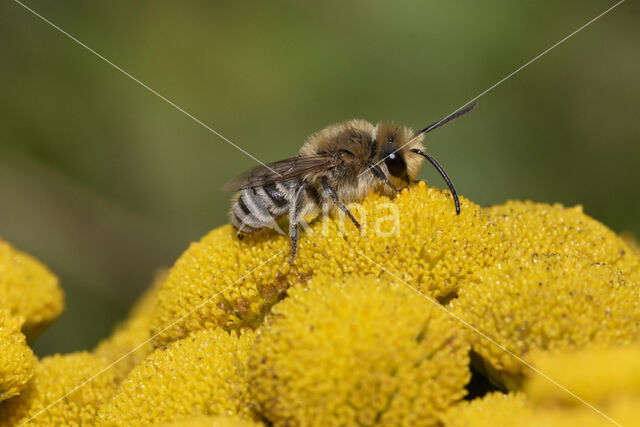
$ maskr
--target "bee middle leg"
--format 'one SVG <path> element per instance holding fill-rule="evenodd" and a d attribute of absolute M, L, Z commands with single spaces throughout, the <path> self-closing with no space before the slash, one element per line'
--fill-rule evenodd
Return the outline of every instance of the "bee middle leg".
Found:
<path fill-rule="evenodd" d="M 358 222 L 348 209 L 339 199 L 335 191 L 329 184 L 326 178 L 324 176 L 321 180 L 321 184 L 325 192 L 333 201 L 338 207 L 341 210 L 346 214 L 358 229 L 362 228 Z"/>

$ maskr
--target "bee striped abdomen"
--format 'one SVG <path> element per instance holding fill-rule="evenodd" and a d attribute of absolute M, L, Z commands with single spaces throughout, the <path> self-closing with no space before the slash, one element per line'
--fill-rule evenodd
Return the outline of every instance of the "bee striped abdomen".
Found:
<path fill-rule="evenodd" d="M 275 183 L 271 183 L 261 188 L 266 194 L 273 209 L 279 209 L 288 208 L 289 202 L 286 196 L 290 191 L 281 184 Z"/>
<path fill-rule="evenodd" d="M 271 183 L 261 187 L 246 188 L 240 191 L 234 202 L 232 209 L 232 223 L 240 233 L 249 234 L 266 227 L 274 228 L 276 219 L 287 213 L 288 213 L 291 201 L 296 189 L 302 184 L 297 178 L 280 183 Z"/>

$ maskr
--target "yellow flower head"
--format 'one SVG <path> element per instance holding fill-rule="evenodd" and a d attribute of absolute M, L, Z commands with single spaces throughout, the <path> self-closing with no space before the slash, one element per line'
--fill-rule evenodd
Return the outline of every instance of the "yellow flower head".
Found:
<path fill-rule="evenodd" d="M 435 299 L 461 318 L 622 423 L 640 423 L 640 365 L 640 260 L 635 247 L 577 209 L 518 201 L 484 210 L 462 198 L 462 213 L 456 216 L 450 194 L 420 183 L 391 199 L 376 193 L 349 207 L 363 226 L 360 231 L 342 217 L 317 218 L 302 235 L 296 264 L 289 266 L 290 240 L 269 230 L 239 240 L 230 226 L 220 227 L 186 249 L 165 278 L 159 278 L 121 326 L 92 352 L 53 356 L 36 363 L 19 328 L 31 338 L 62 311 L 62 293 L 54 276 L 40 263 L 0 241 L 0 426 L 18 425 L 32 418 L 35 425 L 145 425 L 258 427 L 257 418 L 272 425 L 501 425 L 527 426 L 568 424 L 606 425 L 607 420 L 524 367 L 522 363 L 445 312 Z M 462 402 L 469 377 L 470 351 L 474 364 L 496 383 L 519 393 L 493 393 L 470 402 Z M 398 276 L 424 295 L 399 283 Z M 138 347 L 115 366 L 104 368 Z M 139 345 L 158 333 L 152 344 Z"/>
<path fill-rule="evenodd" d="M 465 395 L 465 386 L 470 376 L 468 368 L 468 338 L 463 327 L 440 308 L 406 287 L 373 277 L 358 277 L 354 275 L 335 280 L 328 277 L 315 277 L 308 287 L 292 288 L 288 298 L 273 307 L 273 314 L 265 325 L 261 327 L 249 360 L 250 387 L 262 414 L 276 425 L 369 425 L 376 423 L 383 425 L 435 425 L 444 410 Z"/>
<path fill-rule="evenodd" d="M 112 368 L 119 379 L 123 379 L 132 368 L 144 360 L 154 350 L 151 341 L 144 343 L 150 339 L 150 326 L 151 316 L 156 306 L 158 292 L 166 277 L 166 270 L 162 270 L 157 273 L 153 283 L 131 310 L 126 320 L 116 328 L 112 335 L 99 343 L 93 353 L 109 362 L 117 362 Z M 124 359 L 120 359 L 127 355 Z"/>
<path fill-rule="evenodd" d="M 640 425 L 640 399 L 636 396 L 624 396 L 605 405 L 597 404 L 595 406 L 601 413 L 588 406 L 581 404 L 574 406 L 557 406 L 553 407 L 541 406 L 535 406 L 535 414 L 532 418 L 523 419 L 521 423 L 514 425 L 517 427 L 537 427 L 541 426 L 550 427 L 564 427 L 569 426 L 592 427 L 610 427 L 615 425 L 630 426 L 636 426 Z"/>
<path fill-rule="evenodd" d="M 615 400 L 606 405 L 596 404 L 595 406 L 601 413 L 586 405 L 575 400 L 576 405 L 563 405 L 553 406 L 534 404 L 523 392 L 505 394 L 501 393 L 492 393 L 469 402 L 464 402 L 451 408 L 445 415 L 445 427 L 489 427 L 498 426 L 521 427 L 564 427 L 569 426 L 592 427 L 609 427 L 618 424 L 626 426 L 633 426 L 640 425 L 640 399 L 636 396 L 625 396 Z"/>
<path fill-rule="evenodd" d="M 616 400 L 621 396 L 635 396 L 640 403 L 640 343 L 623 347 L 608 347 L 598 346 L 578 351 L 564 352 L 559 354 L 549 353 L 544 353 L 532 356 L 532 361 L 538 369 L 588 402 L 597 405 Z M 524 388 L 534 403 L 549 404 L 572 404 L 581 406 L 582 404 L 566 392 L 539 375 L 531 372 Z"/>
<path fill-rule="evenodd" d="M 112 397 L 116 387 L 115 377 L 109 369 L 72 393 L 72 390 L 99 372 L 107 365 L 104 360 L 85 352 L 57 355 L 45 358 L 35 365 L 33 377 L 19 395 L 0 403 L 0 426 L 16 426 L 29 421 L 29 425 L 53 426 L 82 425 L 93 425 L 98 406 L 106 402 Z M 46 410 L 49 405 L 68 394 L 68 395 Z"/>
<path fill-rule="evenodd" d="M 10 244 L 0 238 L 0 308 L 9 310 L 13 315 L 21 316 L 25 319 L 22 329 L 29 341 L 33 340 L 46 326 L 60 315 L 64 308 L 64 296 L 57 279 L 47 268 L 34 258 L 13 248 Z"/>
<path fill-rule="evenodd" d="M 472 427 L 519 426 L 524 425 L 524 420 L 532 418 L 534 411 L 529 407 L 525 395 L 521 393 L 513 393 L 505 394 L 498 392 L 494 392 L 488 394 L 481 398 L 477 398 L 471 401 L 465 401 L 452 407 L 445 415 L 445 425 L 448 427 Z"/>
<path fill-rule="evenodd" d="M 621 274 L 607 266 L 569 256 L 528 254 L 524 251 L 518 256 L 514 256 L 478 273 L 473 281 L 461 287 L 458 298 L 451 302 L 452 309 L 458 315 L 518 356 L 526 358 L 531 352 L 540 350 L 553 351 L 581 348 L 593 343 L 612 345 L 628 343 L 640 337 L 640 287 L 633 283 L 627 282 Z M 502 384 L 510 389 L 518 389 L 522 380 L 523 366 L 517 359 L 478 334 L 474 334 L 472 348 L 479 356 L 480 368 L 485 371 L 494 382 Z"/>
<path fill-rule="evenodd" d="M 301 234 L 300 248 L 294 266 L 289 266 L 290 242 L 288 237 L 267 231 L 238 240 L 230 226 L 220 227 L 189 247 L 173 266 L 158 298 L 158 307 L 152 321 L 152 333 L 157 333 L 182 316 L 209 300 L 191 315 L 160 335 L 154 343 L 159 346 L 185 336 L 192 331 L 219 326 L 227 330 L 259 326 L 271 306 L 283 297 L 289 286 L 303 284 L 316 274 L 340 278 L 353 273 L 378 275 L 381 269 L 366 258 L 373 260 L 433 297 L 448 298 L 456 292 L 460 283 L 482 268 L 502 259 L 505 251 L 501 233 L 477 205 L 462 198 L 462 212 L 457 216 L 449 193 L 428 187 L 421 183 L 404 191 L 392 200 L 376 194 L 370 196 L 360 205 L 354 204 L 349 207 L 362 225 L 361 233 L 348 221 L 343 221 L 340 217 L 320 219 L 312 223 L 309 230 Z M 265 266 L 258 267 L 275 255 Z"/>
<path fill-rule="evenodd" d="M 604 263 L 622 271 L 626 278 L 640 283 L 640 259 L 633 249 L 621 238 L 603 224 L 584 214 L 581 206 L 566 208 L 559 204 L 552 205 L 527 201 L 510 201 L 504 204 L 487 208 L 486 212 L 504 231 L 506 238 L 517 247 L 542 254 L 560 254 L 590 259 L 595 262 Z"/>
<path fill-rule="evenodd" d="M 114 398 L 100 409 L 98 421 L 100 425 L 143 425 L 180 420 L 195 415 L 237 415 L 250 419 L 253 415 L 245 377 L 246 363 L 250 346 L 253 340 L 253 333 L 249 331 L 239 337 L 234 333 L 229 333 L 219 330 L 203 330 L 188 337 L 174 342 L 166 348 L 156 350 L 130 372 L 126 379 L 122 381 Z"/>
<path fill-rule="evenodd" d="M 26 343 L 25 337 L 21 332 L 22 319 L 17 317 L 13 317 L 5 310 L 0 309 L 0 402 L 18 394 L 25 386 L 32 375 L 33 371 L 34 357 L 33 353 Z"/>

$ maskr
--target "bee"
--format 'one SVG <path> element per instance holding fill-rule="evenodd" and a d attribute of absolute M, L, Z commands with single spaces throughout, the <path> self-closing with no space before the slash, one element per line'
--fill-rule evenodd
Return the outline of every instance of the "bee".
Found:
<path fill-rule="evenodd" d="M 340 208 L 359 230 L 360 225 L 345 204 L 362 201 L 368 194 L 375 191 L 391 197 L 402 188 L 415 180 L 425 158 L 437 169 L 449 188 L 454 199 L 456 214 L 460 214 L 460 202 L 452 182 L 438 162 L 424 151 L 423 141 L 425 134 L 473 110 L 478 104 L 474 103 L 416 132 L 410 128 L 382 122 L 375 125 L 363 120 L 352 120 L 328 126 L 310 136 L 301 148 L 297 156 L 253 168 L 224 186 L 224 190 L 237 192 L 233 199 L 230 214 L 232 224 L 239 238 L 266 228 L 272 228 L 283 233 L 275 220 L 288 214 L 292 253 L 288 263 L 292 264 L 296 256 L 298 244 L 299 223 L 303 218 L 327 211 L 334 212 Z"/>

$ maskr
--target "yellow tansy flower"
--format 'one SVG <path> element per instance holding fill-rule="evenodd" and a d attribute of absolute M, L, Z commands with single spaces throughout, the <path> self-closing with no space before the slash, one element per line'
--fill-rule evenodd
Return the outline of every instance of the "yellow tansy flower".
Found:
<path fill-rule="evenodd" d="M 287 425 L 436 425 L 440 416 L 447 407 L 465 395 L 464 385 L 469 381 L 467 336 L 464 328 L 441 309 L 403 285 L 372 277 L 358 277 L 354 275 L 336 279 L 316 276 L 308 286 L 290 289 L 288 298 L 274 306 L 268 322 L 258 330 L 258 337 L 250 355 L 249 368 L 251 390 L 260 406 L 260 412 L 276 426 Z"/>
<path fill-rule="evenodd" d="M 475 279 L 460 288 L 459 297 L 451 302 L 452 309 L 459 316 L 518 356 L 526 358 L 532 351 L 542 350 L 555 351 L 581 348 L 593 343 L 608 345 L 626 344 L 640 337 L 640 287 L 633 283 L 625 281 L 621 273 L 605 265 L 569 256 L 553 255 L 540 255 L 523 252 L 517 257 L 513 251 L 512 257 L 479 272 Z M 472 347 L 478 358 L 473 359 L 484 372 L 496 383 L 511 389 L 519 389 L 523 376 L 523 365 L 505 351 L 478 334 L 474 334 Z"/>
<path fill-rule="evenodd" d="M 250 404 L 245 373 L 249 349 L 253 339 L 253 332 L 247 331 L 239 337 L 235 334 L 219 330 L 204 330 L 172 343 L 168 347 L 156 350 L 130 372 L 126 379 L 122 381 L 114 398 L 100 409 L 98 421 L 100 425 L 113 426 L 145 425 L 179 420 L 194 415 L 231 415 L 236 414 L 245 418 L 250 418 L 254 415 Z"/>
<path fill-rule="evenodd" d="M 131 310 L 126 320 L 116 328 L 112 335 L 99 343 L 93 353 L 109 362 L 117 362 L 112 368 L 119 379 L 123 379 L 132 368 L 144 360 L 153 351 L 153 346 L 150 340 L 150 327 L 151 315 L 155 309 L 157 301 L 157 295 L 167 275 L 167 270 L 161 270 L 156 275 L 154 281 Z"/>
<path fill-rule="evenodd" d="M 527 400 L 524 394 L 520 393 L 512 393 L 506 394 L 498 392 L 488 393 L 485 397 L 475 399 L 471 401 L 466 401 L 452 407 L 446 414 L 444 418 L 446 427 L 483 427 L 506 426 L 519 426 L 524 424 L 525 419 L 531 419 L 534 413 L 533 409 L 529 407 Z"/>
<path fill-rule="evenodd" d="M 640 259 L 632 248 L 621 238 L 603 224 L 583 213 L 581 206 L 567 208 L 559 204 L 552 205 L 527 201 L 511 201 L 485 209 L 490 217 L 500 225 L 509 241 L 518 247 L 542 254 L 557 254 L 570 255 L 582 258 L 587 258 L 595 262 L 604 263 L 621 270 L 628 279 L 640 282 Z"/>
<path fill-rule="evenodd" d="M 563 406 L 551 407 L 537 406 L 533 417 L 524 420 L 515 426 L 530 427 L 564 427 L 569 426 L 592 427 L 610 427 L 615 425 L 630 426 L 636 426 L 640 425 L 640 398 L 624 396 L 605 405 L 599 404 L 594 405 L 600 412 L 583 404 L 575 406 Z"/>
<path fill-rule="evenodd" d="M 62 356 L 56 355 L 45 358 L 35 365 L 33 377 L 19 395 L 0 403 L 0 426 L 16 426 L 28 421 L 30 426 L 35 425 L 48 426 L 93 425 L 98 406 L 109 400 L 115 391 L 116 381 L 112 371 L 108 370 L 97 376 L 74 392 L 72 390 L 101 371 L 107 365 L 105 361 L 86 352 L 80 352 Z"/>
<path fill-rule="evenodd" d="M 634 345 L 621 347 L 607 347 L 597 346 L 579 351 L 565 352 L 559 354 L 545 353 L 532 356 L 532 361 L 537 368 L 588 402 L 594 404 L 605 403 L 619 396 L 628 395 L 635 395 L 640 400 L 640 344 L 636 343 Z M 569 404 L 582 405 L 575 398 L 537 374 L 531 372 L 525 385 L 524 389 L 534 402 L 546 404 Z"/>
<path fill-rule="evenodd" d="M 521 427 L 564 427 L 569 426 L 592 427 L 609 427 L 618 424 L 625 426 L 635 426 L 640 425 L 640 398 L 624 396 L 606 404 L 595 404 L 596 409 L 574 400 L 576 405 L 561 405 L 555 406 L 535 405 L 523 392 L 506 394 L 498 393 L 492 393 L 469 402 L 464 402 L 451 408 L 446 414 L 444 427 L 489 427 L 498 426 Z"/>
<path fill-rule="evenodd" d="M 0 238 L 0 309 L 9 310 L 13 315 L 21 316 L 25 319 L 22 330 L 30 342 L 51 322 L 60 315 L 64 308 L 64 296 L 57 279 L 47 268 L 34 258 L 27 254 L 14 249 L 10 244 Z"/>
<path fill-rule="evenodd" d="M 454 296 L 460 283 L 485 266 L 491 265 L 504 257 L 503 237 L 497 226 L 486 217 L 481 208 L 466 199 L 462 199 L 462 213 L 456 216 L 449 193 L 419 183 L 404 191 L 392 200 L 374 193 L 360 205 L 349 205 L 363 227 L 361 234 L 349 221 L 342 221 L 338 218 L 327 218 L 313 222 L 309 231 L 301 233 L 300 247 L 294 266 L 289 266 L 290 242 L 288 237 L 267 231 L 238 240 L 229 224 L 214 230 L 197 243 L 193 243 L 175 263 L 158 297 L 158 307 L 152 321 L 152 333 L 156 333 L 206 301 L 212 299 L 182 321 L 160 335 L 154 343 L 159 346 L 185 336 L 192 331 L 218 326 L 230 330 L 259 326 L 271 306 L 284 296 L 289 286 L 303 284 L 315 275 L 327 275 L 337 279 L 353 273 L 380 275 L 380 268 L 361 255 L 368 257 L 419 288 L 424 294 L 443 299 Z M 277 256 L 264 266 L 259 267 L 273 256 Z"/>
<path fill-rule="evenodd" d="M 25 386 L 32 375 L 33 371 L 34 357 L 33 353 L 26 343 L 25 337 L 21 332 L 22 318 L 11 316 L 8 311 L 0 309 L 0 402 L 18 394 Z"/>
<path fill-rule="evenodd" d="M 63 296 L 55 277 L 37 261 L 0 240 L 0 427 L 18 425 L 29 420 L 36 425 L 139 425 L 245 427 L 303 425 L 413 425 L 468 426 L 609 425 L 609 420 L 581 403 L 445 312 L 436 302 L 624 425 L 640 424 L 640 346 L 640 257 L 635 246 L 576 208 L 516 201 L 484 209 L 462 198 L 462 213 L 456 216 L 450 194 L 419 183 L 390 199 L 376 193 L 349 207 L 363 226 L 361 232 L 341 216 L 315 219 L 301 237 L 298 258 L 289 266 L 290 238 L 267 230 L 239 240 L 229 224 L 214 230 L 186 250 L 166 276 L 158 278 L 123 323 L 91 353 L 84 352 L 35 360 L 22 335 L 31 339 L 63 310 Z M 515 392 L 491 394 L 464 402 L 471 363 L 496 384 Z M 112 366 L 107 367 L 157 334 L 156 338 Z M 394 275 L 417 289 L 408 289 Z"/>

